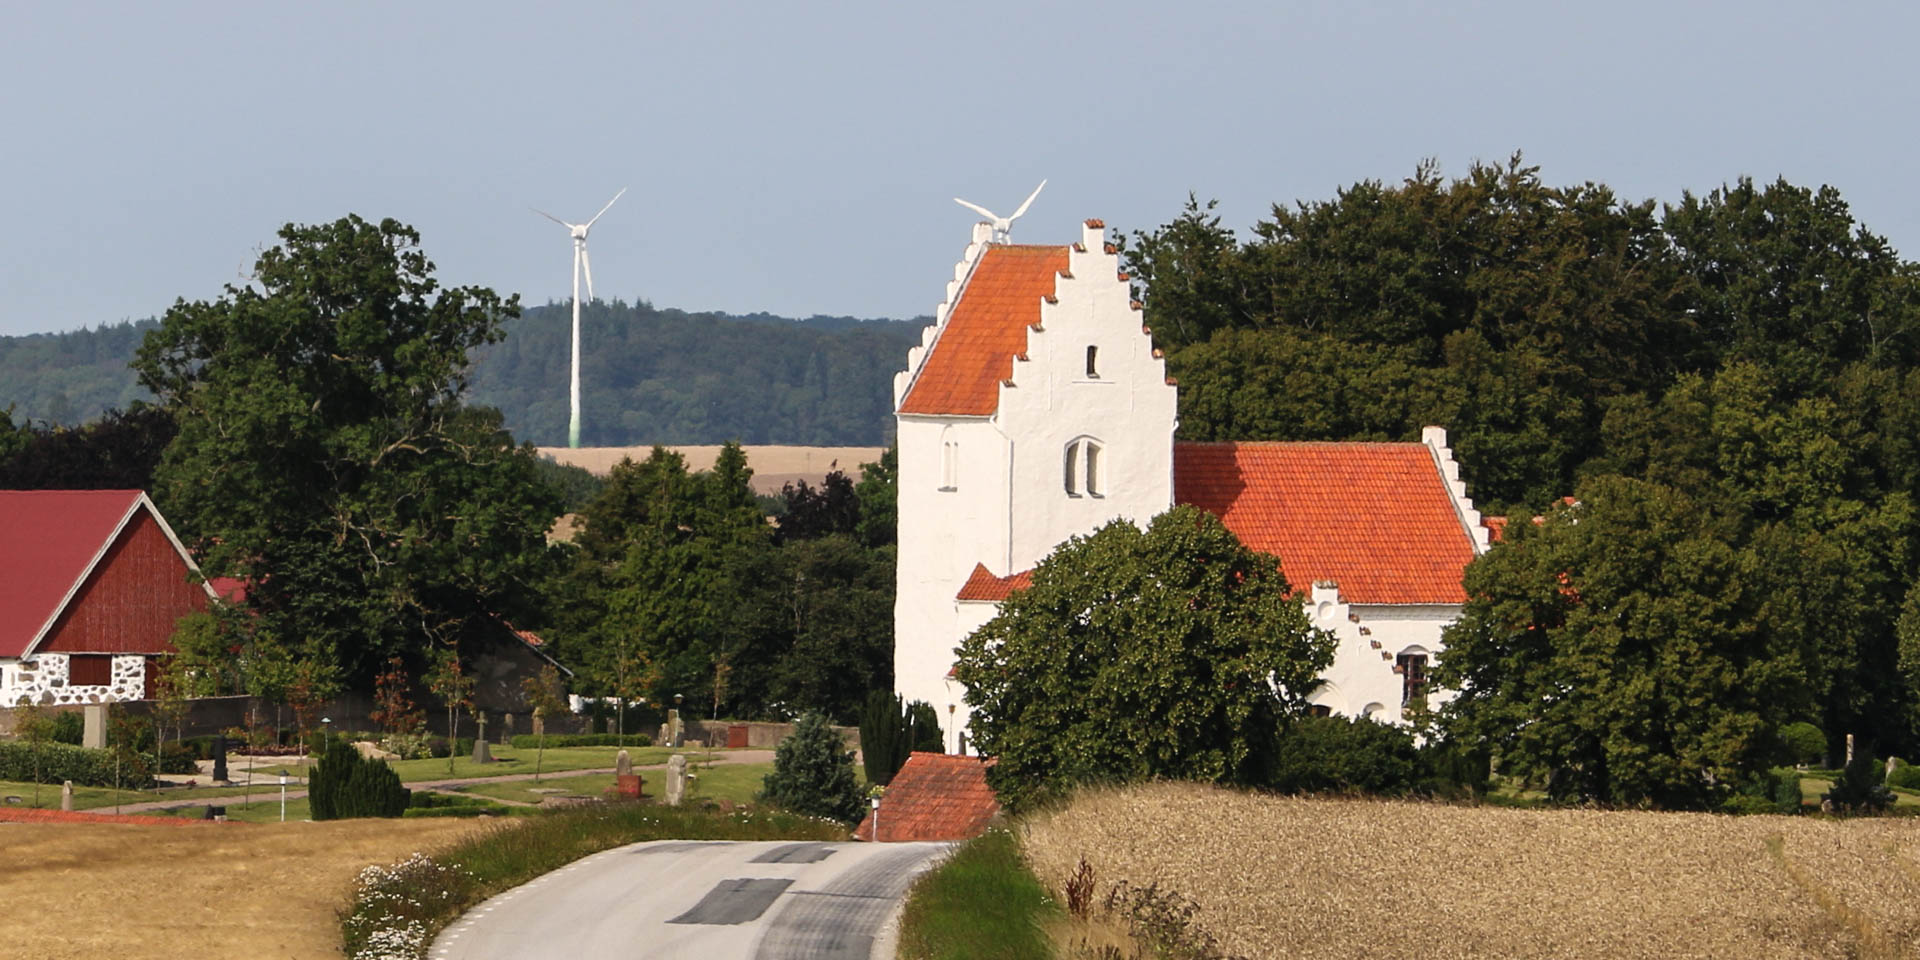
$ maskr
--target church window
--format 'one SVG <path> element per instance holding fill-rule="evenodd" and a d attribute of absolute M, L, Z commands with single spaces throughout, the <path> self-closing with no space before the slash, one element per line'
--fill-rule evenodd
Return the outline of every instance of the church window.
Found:
<path fill-rule="evenodd" d="M 1329 705 L 1321 704 L 1311 704 L 1308 708 L 1308 715 L 1314 717 L 1330 717 L 1333 711 Z"/>
<path fill-rule="evenodd" d="M 1086 349 L 1086 357 L 1085 374 L 1088 379 L 1097 379 L 1099 375 L 1097 367 L 1097 346 L 1089 345 Z"/>
<path fill-rule="evenodd" d="M 944 441 L 942 445 L 941 478 L 939 490 L 944 491 L 953 491 L 957 489 L 957 479 L 958 443 L 953 441 Z"/>
<path fill-rule="evenodd" d="M 1396 659 L 1396 672 L 1402 675 L 1403 695 L 1402 710 L 1415 711 L 1425 710 L 1426 698 L 1428 659 L 1425 653 L 1401 653 Z"/>
<path fill-rule="evenodd" d="M 1063 460 L 1063 476 L 1065 491 L 1071 497 L 1089 496 L 1101 498 L 1104 494 L 1102 467 L 1103 446 L 1097 441 L 1086 437 L 1070 442 L 1065 448 Z"/>

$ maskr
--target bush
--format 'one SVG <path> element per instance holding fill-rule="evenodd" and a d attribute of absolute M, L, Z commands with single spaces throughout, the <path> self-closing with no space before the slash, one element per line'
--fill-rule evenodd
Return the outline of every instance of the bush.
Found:
<path fill-rule="evenodd" d="M 1734 793 L 1722 801 L 1718 807 L 1719 812 L 1733 814 L 1758 814 L 1765 813 L 1788 814 L 1798 813 L 1802 806 L 1801 771 L 1790 767 L 1777 767 L 1756 775 L 1738 785 Z"/>
<path fill-rule="evenodd" d="M 402 785 L 398 775 L 384 761 L 365 759 L 352 744 L 343 739 L 336 738 L 330 742 L 309 779 L 309 800 L 315 821 L 364 817 L 400 817 L 408 807 L 411 792 Z"/>
<path fill-rule="evenodd" d="M 1329 716 L 1297 718 L 1279 736 L 1270 787 L 1285 792 L 1353 792 L 1400 795 L 1413 791 L 1421 778 L 1420 756 L 1410 730 L 1366 720 Z"/>
<path fill-rule="evenodd" d="M 497 806 L 495 802 L 483 797 L 454 794 L 423 790 L 413 792 L 409 802 L 409 809 L 428 809 L 482 806 Z"/>
<path fill-rule="evenodd" d="M 1835 813 L 1866 814 L 1883 812 L 1894 803 L 1894 796 L 1883 783 L 1885 772 L 1883 764 L 1871 756 L 1869 752 L 1863 750 L 1856 753 L 1855 758 L 1834 781 L 1832 789 L 1822 797 L 1831 805 Z"/>
<path fill-rule="evenodd" d="M 611 734 L 548 734 L 545 739 L 545 747 L 549 749 L 567 747 L 598 747 L 621 746 L 621 737 Z M 539 745 L 539 737 L 530 733 L 512 736 L 510 743 L 516 749 L 536 749 Z M 651 746 L 653 740 L 647 735 L 629 733 L 625 738 L 625 746 L 633 748 Z"/>
<path fill-rule="evenodd" d="M 1791 763 L 1807 764 L 1819 761 L 1826 751 L 1826 738 L 1820 729 L 1811 723 L 1796 722 L 1781 728 L 1778 734 Z"/>
<path fill-rule="evenodd" d="M 429 738 L 428 744 L 432 757 L 445 759 L 448 755 L 448 743 L 447 738 L 440 736 L 434 736 Z M 456 756 L 472 756 L 475 740 L 471 737 L 461 737 L 452 745 Z"/>
<path fill-rule="evenodd" d="M 38 745 L 17 741 L 0 743 L 0 780 L 30 782 L 34 780 L 37 749 L 40 783 L 57 784 L 70 779 L 78 786 L 115 787 L 116 769 L 114 754 L 111 750 L 90 749 L 59 743 L 42 743 Z M 148 781 L 147 772 L 143 765 L 122 763 L 118 772 L 121 787 L 144 787 Z"/>
<path fill-rule="evenodd" d="M 1902 764 L 1886 775 L 1884 781 L 1887 786 L 1897 788 L 1911 790 L 1920 790 L 1920 768 L 1912 765 Z"/>
<path fill-rule="evenodd" d="M 425 733 L 395 733 L 382 738 L 379 743 L 381 749 L 403 760 L 422 759 L 432 755 L 430 739 Z"/>
<path fill-rule="evenodd" d="M 844 750 L 844 741 L 823 713 L 809 713 L 799 719 L 792 734 L 782 741 L 776 750 L 774 771 L 764 778 L 763 798 L 774 805 L 799 814 L 821 816 L 852 824 L 863 815 L 866 803 L 854 776 L 851 751 Z"/>
<path fill-rule="evenodd" d="M 62 711 L 51 715 L 50 719 L 49 738 L 55 742 L 78 746 L 84 741 L 84 717 L 82 713 L 70 711 Z"/>

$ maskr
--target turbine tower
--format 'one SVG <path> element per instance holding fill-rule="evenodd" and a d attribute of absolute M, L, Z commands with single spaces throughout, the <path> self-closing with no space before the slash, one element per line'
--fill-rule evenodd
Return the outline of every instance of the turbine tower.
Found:
<path fill-rule="evenodd" d="M 593 298 L 590 260 L 587 250 L 587 240 L 590 229 L 627 190 L 623 187 L 593 218 L 583 224 L 569 223 L 536 208 L 535 212 L 567 228 L 570 232 L 573 245 L 571 370 L 570 387 L 570 414 L 568 434 L 569 447 L 578 449 L 581 429 L 580 378 L 580 286 L 583 272 L 585 276 L 589 300 Z"/>
<path fill-rule="evenodd" d="M 954 198 L 955 202 L 985 217 L 992 225 L 992 243 L 1006 243 L 1010 241 L 1010 230 L 1013 222 L 1024 214 L 1044 187 L 1048 181 L 1043 179 L 1040 184 L 1026 199 L 1012 215 L 1003 218 L 982 207 L 959 198 Z"/>

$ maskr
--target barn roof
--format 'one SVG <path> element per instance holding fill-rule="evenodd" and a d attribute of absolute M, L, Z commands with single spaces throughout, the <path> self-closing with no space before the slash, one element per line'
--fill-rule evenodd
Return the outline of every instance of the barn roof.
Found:
<path fill-rule="evenodd" d="M 142 490 L 50 490 L 46 491 L 0 491 L 0 657 L 19 658 L 30 652 L 89 576 L 129 521 L 141 510 L 148 511 L 191 570 L 198 569 Z"/>
<path fill-rule="evenodd" d="M 1344 602 L 1367 604 L 1462 604 L 1466 599 L 1461 577 L 1476 551 L 1431 448 L 1424 443 L 1181 443 L 1174 447 L 1175 500 L 1213 512 L 1248 547 L 1279 555 L 1283 572 L 1294 589 L 1305 591 L 1318 582 L 1336 582 Z"/>
<path fill-rule="evenodd" d="M 886 788 L 879 807 L 879 839 L 887 842 L 954 841 L 969 839 L 984 832 L 1001 808 L 984 775 L 989 762 L 976 757 L 914 751 Z M 856 837 L 874 840 L 874 816 L 871 811 L 856 830 Z"/>
<path fill-rule="evenodd" d="M 1031 570 L 1018 572 L 1005 577 L 996 577 L 982 564 L 977 563 L 969 577 L 956 596 L 956 600 L 999 602 L 1004 600 L 1013 593 L 1031 586 Z"/>
<path fill-rule="evenodd" d="M 1055 293 L 1055 277 L 1069 269 L 1069 246 L 992 244 L 983 252 L 901 402 L 900 414 L 960 416 L 990 416 L 996 412 L 1000 385 L 1011 378 L 1013 359 L 1027 350 L 1027 329 L 1039 323 L 1041 300 Z"/>

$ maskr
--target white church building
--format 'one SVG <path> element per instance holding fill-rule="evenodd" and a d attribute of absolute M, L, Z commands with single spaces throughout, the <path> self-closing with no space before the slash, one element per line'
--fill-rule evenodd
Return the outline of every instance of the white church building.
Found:
<path fill-rule="evenodd" d="M 1314 622 L 1338 640 L 1335 661 L 1309 699 L 1318 711 L 1398 722 L 1409 705 L 1427 701 L 1426 674 L 1441 651 L 1440 632 L 1462 612 L 1464 566 L 1489 546 L 1489 530 L 1467 496 L 1443 429 L 1429 426 L 1418 443 L 1189 443 L 1177 441 L 1176 391 L 1099 220 L 1088 220 L 1080 242 L 1063 246 L 1019 245 L 997 240 L 989 223 L 978 224 L 931 324 L 893 383 L 899 447 L 895 684 L 902 698 L 931 702 L 942 716 L 950 752 L 960 748 L 969 710 L 951 673 L 956 645 L 997 613 L 999 601 L 1026 585 L 1029 572 L 1061 542 L 1121 517 L 1141 526 L 1179 502 L 1214 512 L 1249 547 L 1275 554 Z"/>

